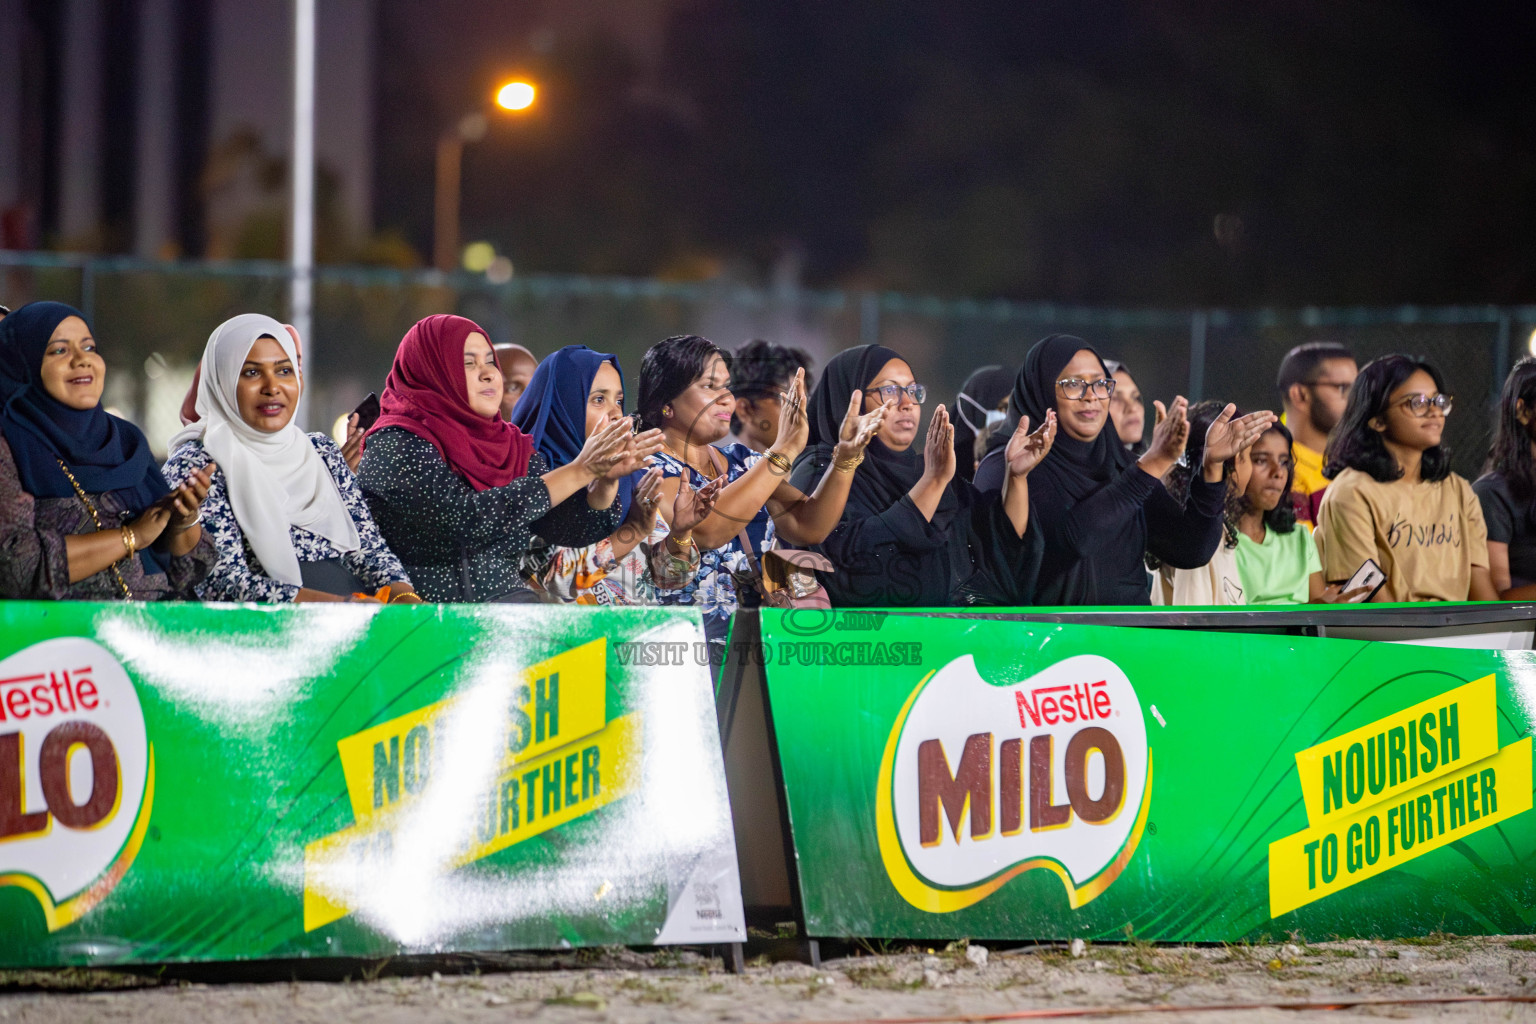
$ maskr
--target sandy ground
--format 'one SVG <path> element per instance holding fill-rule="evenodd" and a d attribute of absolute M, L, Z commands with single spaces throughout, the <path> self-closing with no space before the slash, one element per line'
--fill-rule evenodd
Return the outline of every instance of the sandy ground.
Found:
<path fill-rule="evenodd" d="M 1432 937 L 1405 942 L 1355 941 L 1308 945 L 1184 947 L 1139 944 L 1091 945 L 1075 950 L 1058 945 L 986 950 L 959 944 L 935 951 L 905 946 L 898 951 L 853 950 L 814 969 L 804 962 L 757 957 L 742 976 L 727 973 L 720 959 L 685 950 L 591 950 L 557 956 L 514 955 L 479 958 L 465 969 L 422 973 L 432 963 L 395 961 L 369 965 L 347 980 L 226 981 L 229 969 L 198 968 L 195 980 L 88 972 L 0 972 L 0 1022 L 148 1020 L 169 1024 L 275 1020 L 337 1024 L 348 1021 L 411 1024 L 434 1021 L 662 1022 L 845 1021 L 874 1018 L 973 1019 L 1037 1008 L 1108 1007 L 1124 1013 L 1162 1005 L 1268 1004 L 1253 1010 L 1137 1012 L 1134 1019 L 1260 1022 L 1338 1021 L 1349 1018 L 1476 1021 L 1536 1021 L 1536 1003 L 1501 1001 L 1440 1004 L 1365 1005 L 1373 1000 L 1472 995 L 1536 997 L 1536 939 Z M 1277 1004 L 1311 1001 L 1355 1002 L 1344 1009 L 1286 1009 Z"/>

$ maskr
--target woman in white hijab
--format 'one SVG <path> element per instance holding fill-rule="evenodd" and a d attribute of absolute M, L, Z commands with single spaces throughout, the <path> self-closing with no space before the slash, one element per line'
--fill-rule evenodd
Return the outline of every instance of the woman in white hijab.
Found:
<path fill-rule="evenodd" d="M 324 433 L 303 434 L 293 422 L 303 387 L 296 338 L 274 318 L 248 313 L 225 322 L 210 336 L 200 366 L 195 408 L 198 417 L 171 440 L 172 455 L 164 470 L 167 480 L 182 481 L 210 462 L 217 465 L 202 511 L 204 527 L 213 535 L 219 559 L 197 591 L 204 600 L 272 602 L 347 600 L 359 593 L 390 601 L 419 602 L 399 560 L 388 550 L 339 447 Z"/>

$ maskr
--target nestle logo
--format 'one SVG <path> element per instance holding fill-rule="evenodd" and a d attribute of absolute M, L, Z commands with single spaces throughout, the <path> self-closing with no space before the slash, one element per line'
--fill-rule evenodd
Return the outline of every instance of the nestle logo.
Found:
<path fill-rule="evenodd" d="M 1102 680 L 1090 684 L 1058 685 L 1032 688 L 1027 699 L 1023 690 L 1016 691 L 1015 695 L 1021 726 L 1028 728 L 1032 724 L 1036 727 L 1109 718 L 1112 712 L 1112 705 L 1107 689 L 1107 680 Z"/>

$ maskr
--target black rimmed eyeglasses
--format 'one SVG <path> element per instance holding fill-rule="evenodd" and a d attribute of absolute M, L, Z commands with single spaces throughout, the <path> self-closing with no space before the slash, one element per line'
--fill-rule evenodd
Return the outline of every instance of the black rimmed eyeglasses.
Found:
<path fill-rule="evenodd" d="M 1107 399 L 1113 394 L 1117 382 L 1111 378 L 1102 378 L 1091 382 L 1078 378 L 1069 378 L 1056 381 L 1056 387 L 1066 399 L 1081 400 L 1088 398 L 1090 393 L 1096 398 Z"/>
<path fill-rule="evenodd" d="M 889 384 L 874 388 L 863 389 L 865 394 L 875 393 L 879 395 L 882 402 L 899 402 L 900 396 L 904 391 L 918 405 L 925 403 L 927 390 L 925 385 L 915 382 L 904 387 L 896 384 Z"/>

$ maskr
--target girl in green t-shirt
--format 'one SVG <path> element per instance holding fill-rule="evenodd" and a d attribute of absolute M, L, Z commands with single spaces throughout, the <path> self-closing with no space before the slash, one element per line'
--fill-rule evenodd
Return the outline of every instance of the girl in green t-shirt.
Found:
<path fill-rule="evenodd" d="M 1357 600 L 1363 593 L 1341 596 L 1342 585 L 1324 585 L 1319 555 L 1309 527 L 1297 521 L 1291 497 L 1295 469 L 1290 431 L 1278 421 L 1256 441 L 1251 450 L 1252 471 L 1240 504 L 1237 526 L 1236 564 L 1247 604 L 1263 605 L 1334 603 L 1343 600 Z"/>

